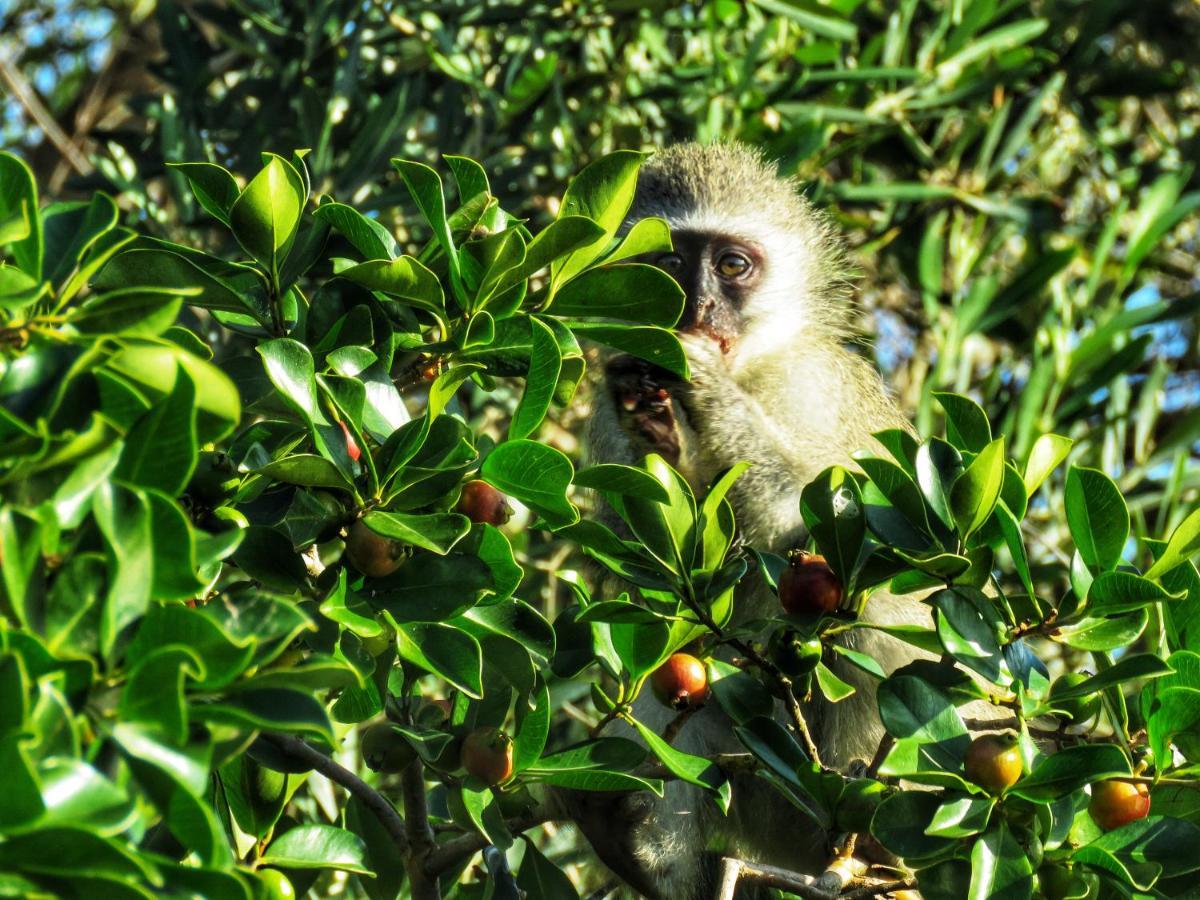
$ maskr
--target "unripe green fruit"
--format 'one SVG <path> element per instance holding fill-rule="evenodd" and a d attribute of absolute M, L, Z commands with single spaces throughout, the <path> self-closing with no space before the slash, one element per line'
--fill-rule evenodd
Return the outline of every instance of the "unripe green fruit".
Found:
<path fill-rule="evenodd" d="M 289 879 L 278 869 L 264 868 L 258 870 L 255 874 L 260 883 L 261 895 L 265 900 L 295 900 L 296 892 Z"/>
<path fill-rule="evenodd" d="M 707 700 L 709 691 L 707 671 L 703 663 L 695 657 L 684 653 L 675 653 L 670 657 L 657 669 L 651 674 L 651 687 L 656 697 L 663 703 L 678 711 L 702 706 Z"/>
<path fill-rule="evenodd" d="M 1110 831 L 1129 823 L 1146 817 L 1149 813 L 1151 804 L 1148 787 L 1144 784 L 1114 779 L 1100 782 L 1092 785 L 1088 812 L 1099 827 L 1105 831 Z"/>
<path fill-rule="evenodd" d="M 491 786 L 497 785 L 509 778 L 513 771 L 513 740 L 504 732 L 495 728 L 482 727 L 471 732 L 463 742 L 461 753 L 461 765 L 471 775 Z"/>
<path fill-rule="evenodd" d="M 838 830 L 853 833 L 868 833 L 875 812 L 887 792 L 887 785 L 868 777 L 847 782 L 839 799 L 835 811 L 835 823 Z"/>
<path fill-rule="evenodd" d="M 363 734 L 361 748 L 365 764 L 374 771 L 388 773 L 398 773 L 412 763 L 416 756 L 415 751 L 409 743 L 386 722 L 371 727 Z"/>
<path fill-rule="evenodd" d="M 814 635 L 805 636 L 794 630 L 782 629 L 773 634 L 768 643 L 768 654 L 777 667 L 786 675 L 792 678 L 804 676 L 815 670 L 822 657 L 823 647 L 820 638 Z"/>
<path fill-rule="evenodd" d="M 1000 794 L 1018 781 L 1023 773 L 1023 762 L 1016 736 L 1010 733 L 1004 735 L 988 734 L 982 735 L 973 740 L 966 752 L 964 760 L 965 774 L 968 779 L 993 794 Z"/>
<path fill-rule="evenodd" d="M 1092 719 L 1099 711 L 1101 702 L 1099 694 L 1072 697 L 1067 699 L 1056 699 L 1056 694 L 1075 687 L 1090 677 L 1086 673 L 1072 673 L 1064 675 L 1055 680 L 1050 689 L 1049 698 L 1050 705 L 1057 710 L 1065 721 L 1076 724 L 1082 724 Z"/>
<path fill-rule="evenodd" d="M 361 519 L 355 521 L 349 531 L 346 541 L 345 556 L 357 571 L 370 577 L 381 578 L 391 574 L 400 568 L 408 559 L 411 553 L 411 547 L 401 542 L 391 540 L 373 531 Z"/>

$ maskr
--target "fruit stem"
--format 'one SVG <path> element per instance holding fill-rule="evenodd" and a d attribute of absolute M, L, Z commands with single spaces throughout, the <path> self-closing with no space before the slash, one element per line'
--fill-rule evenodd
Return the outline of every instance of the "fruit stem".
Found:
<path fill-rule="evenodd" d="M 727 636 L 711 615 L 692 595 L 689 584 L 688 594 L 683 600 L 704 626 L 714 634 L 720 642 L 728 644 L 734 648 L 772 679 L 779 688 L 791 719 L 811 760 L 822 770 L 826 768 L 821 761 L 818 750 L 797 699 L 792 689 L 792 681 L 775 664 L 761 654 L 752 646 L 739 638 Z"/>

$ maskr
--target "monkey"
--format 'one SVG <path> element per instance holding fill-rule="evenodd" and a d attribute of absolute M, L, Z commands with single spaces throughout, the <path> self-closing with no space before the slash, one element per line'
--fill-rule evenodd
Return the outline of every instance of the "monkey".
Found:
<path fill-rule="evenodd" d="M 781 555 L 806 539 L 799 498 L 803 487 L 831 464 L 853 466 L 852 452 L 878 446 L 872 433 L 891 428 L 913 431 L 870 361 L 847 345 L 854 338 L 844 256 L 830 222 L 756 151 L 737 143 L 675 145 L 655 154 L 642 167 L 626 225 L 649 216 L 663 217 L 670 227 L 673 249 L 646 259 L 671 275 L 686 292 L 685 310 L 676 328 L 688 361 L 691 380 L 683 381 L 641 361 L 620 354 L 602 361 L 586 443 L 589 461 L 638 464 L 647 453 L 658 453 L 680 471 L 699 495 L 723 471 L 743 460 L 752 464 L 728 494 L 745 543 Z M 732 808 L 726 818 L 697 787 L 669 781 L 663 800 L 649 794 L 574 796 L 572 815 L 602 860 L 639 893 L 654 900 L 711 898 L 720 856 L 730 855 L 818 875 L 827 861 L 827 836 L 763 780 L 735 777 Z M 834 668 L 857 692 L 836 705 L 814 700 L 805 708 L 823 763 L 839 770 L 873 757 L 883 735 L 871 676 L 835 661 Z M 711 703 L 691 717 L 676 737 L 675 747 L 698 756 L 742 751 L 728 719 Z M 911 646 L 873 629 L 854 629 L 842 641 L 873 657 L 889 673 L 919 655 Z M 874 594 L 863 617 L 879 623 L 929 623 L 928 612 L 917 599 Z M 763 584 L 738 588 L 734 624 L 778 613 L 778 599 Z M 633 715 L 659 733 L 676 714 L 642 692 Z M 616 722 L 604 733 L 634 736 L 629 727 Z"/>

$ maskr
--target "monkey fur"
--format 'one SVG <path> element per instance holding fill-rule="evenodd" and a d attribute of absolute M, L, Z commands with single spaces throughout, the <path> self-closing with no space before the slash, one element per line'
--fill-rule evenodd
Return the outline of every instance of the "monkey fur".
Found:
<path fill-rule="evenodd" d="M 647 452 L 657 452 L 678 468 L 700 496 L 718 473 L 740 461 L 753 463 L 729 495 L 745 542 L 781 555 L 805 539 L 799 504 L 801 489 L 830 464 L 852 465 L 852 452 L 877 447 L 872 432 L 910 426 L 890 398 L 874 366 L 846 346 L 852 335 L 842 256 L 828 221 L 757 153 L 739 144 L 684 144 L 657 153 L 642 167 L 629 222 L 656 215 L 668 221 L 677 252 L 650 257 L 679 280 L 689 297 L 679 330 L 692 376 L 686 384 L 629 357 L 608 357 L 596 392 L 587 443 L 591 462 L 639 463 Z M 570 811 L 602 860 L 637 891 L 656 900 L 697 900 L 713 896 L 718 859 L 725 854 L 818 875 L 828 860 L 828 836 L 760 778 L 736 777 L 728 818 L 699 789 L 677 781 L 668 782 L 663 800 L 649 794 L 574 794 Z M 872 758 L 883 734 L 875 703 L 875 680 L 855 668 L 834 662 L 836 673 L 858 690 L 837 705 L 814 701 L 805 708 L 824 763 L 840 769 Z M 687 720 L 674 745 L 696 755 L 743 751 L 726 717 L 711 703 Z M 918 655 L 909 645 L 874 630 L 860 628 L 842 639 L 892 672 Z M 874 594 L 863 617 L 881 623 L 928 623 L 928 612 L 917 599 Z M 778 599 L 762 586 L 738 589 L 734 623 L 777 613 Z M 634 716 L 659 733 L 675 715 L 644 691 L 635 704 Z M 629 727 L 616 722 L 606 733 L 635 737 Z"/>

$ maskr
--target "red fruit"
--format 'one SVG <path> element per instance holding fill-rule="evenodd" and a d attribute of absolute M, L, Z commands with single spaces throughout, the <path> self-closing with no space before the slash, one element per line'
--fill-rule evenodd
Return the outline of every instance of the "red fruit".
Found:
<path fill-rule="evenodd" d="M 706 702 L 709 692 L 707 672 L 703 662 L 693 656 L 683 653 L 676 653 L 651 674 L 651 687 L 656 697 L 664 704 L 680 711 L 690 708 L 698 708 Z"/>
<path fill-rule="evenodd" d="M 507 523 L 512 513 L 504 495 L 489 484 L 480 480 L 471 480 L 464 485 L 456 508 L 458 512 L 468 517 L 472 522 L 497 526 Z"/>
<path fill-rule="evenodd" d="M 1023 762 L 1015 734 L 1008 733 L 1003 735 L 987 734 L 975 738 L 967 749 L 964 760 L 965 774 L 968 779 L 993 794 L 999 794 L 1017 782 L 1023 774 Z"/>
<path fill-rule="evenodd" d="M 779 596 L 781 604 L 787 613 L 800 615 L 817 615 L 833 612 L 842 604 L 843 586 L 823 556 L 801 552 L 793 556 L 788 567 L 779 578 Z"/>
<path fill-rule="evenodd" d="M 370 577 L 380 578 L 391 574 L 407 561 L 410 554 L 410 547 L 400 542 L 391 540 L 373 531 L 361 519 L 355 521 L 348 532 L 345 554 L 350 563 L 361 573 Z"/>
<path fill-rule="evenodd" d="M 338 421 L 344 435 L 347 447 L 348 454 L 352 460 L 357 462 L 361 457 L 361 451 L 352 434 L 344 422 Z"/>
<path fill-rule="evenodd" d="M 1088 807 L 1089 813 L 1098 826 L 1105 831 L 1111 831 L 1128 823 L 1144 818 L 1149 814 L 1151 802 L 1147 785 L 1119 780 L 1107 780 L 1092 785 L 1090 801 Z"/>
<path fill-rule="evenodd" d="M 484 727 L 471 732 L 465 739 L 462 746 L 460 758 L 462 766 L 467 772 L 490 786 L 495 786 L 508 779 L 513 773 L 513 741 L 505 732 L 495 728 Z"/>

